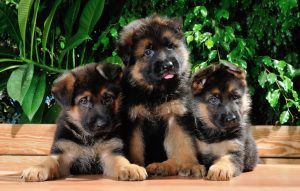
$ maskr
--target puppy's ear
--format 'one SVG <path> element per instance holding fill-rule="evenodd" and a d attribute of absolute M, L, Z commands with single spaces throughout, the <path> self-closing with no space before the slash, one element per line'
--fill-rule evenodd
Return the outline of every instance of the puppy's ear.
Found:
<path fill-rule="evenodd" d="M 201 93 L 204 87 L 208 77 L 215 71 L 216 67 L 217 66 L 213 64 L 213 65 L 208 66 L 208 67 L 198 71 L 199 72 L 195 73 L 192 79 L 192 91 L 194 95 Z"/>
<path fill-rule="evenodd" d="M 51 91 L 55 98 L 62 106 L 66 107 L 71 106 L 72 101 L 72 97 L 74 89 L 74 87 L 76 79 L 72 72 L 67 72 L 54 81 Z"/>
<path fill-rule="evenodd" d="M 182 17 L 173 17 L 172 19 L 171 17 L 171 22 L 175 28 L 179 31 L 183 30 L 182 29 L 183 24 L 183 20 Z"/>
<path fill-rule="evenodd" d="M 122 79 L 123 73 L 121 66 L 114 64 L 104 63 L 97 65 L 96 69 L 103 78 L 109 81 L 120 81 Z"/>
<path fill-rule="evenodd" d="M 221 64 L 221 68 L 225 69 L 228 72 L 232 74 L 236 77 L 242 80 L 246 80 L 246 74 L 244 70 L 240 67 L 234 64 L 224 61 L 219 64 Z"/>
<path fill-rule="evenodd" d="M 128 45 L 122 43 L 118 43 L 117 46 L 117 50 L 118 54 L 121 58 L 123 62 L 124 65 L 127 66 L 131 63 L 132 63 L 132 58 L 131 47 Z"/>

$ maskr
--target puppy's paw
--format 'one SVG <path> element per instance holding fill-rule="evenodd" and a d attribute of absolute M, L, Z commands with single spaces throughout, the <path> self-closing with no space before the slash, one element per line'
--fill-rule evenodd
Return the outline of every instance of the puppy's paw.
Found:
<path fill-rule="evenodd" d="M 117 176 L 118 180 L 127 181 L 141 181 L 146 179 L 147 178 L 147 174 L 146 169 L 140 166 L 133 164 L 129 164 L 131 165 L 121 167 L 118 171 Z"/>
<path fill-rule="evenodd" d="M 204 166 L 199 164 L 183 164 L 183 166 L 182 164 L 178 170 L 178 175 L 181 176 L 185 177 L 190 176 L 198 177 L 201 178 L 205 176 L 206 172 L 206 170 Z"/>
<path fill-rule="evenodd" d="M 158 176 L 172 176 L 177 174 L 177 172 L 176 165 L 174 163 L 167 160 L 161 163 L 155 163 L 149 164 L 146 168 L 147 171 L 149 175 Z"/>
<path fill-rule="evenodd" d="M 206 178 L 209 180 L 218 181 L 228 181 L 233 177 L 234 173 L 234 169 L 229 165 L 221 165 L 215 164 L 210 167 Z"/>
<path fill-rule="evenodd" d="M 33 166 L 29 168 L 24 170 L 21 177 L 24 181 L 29 182 L 37 182 L 49 180 L 56 178 L 58 174 L 58 168 L 50 168 L 45 166 L 37 165 L 38 166 Z"/>

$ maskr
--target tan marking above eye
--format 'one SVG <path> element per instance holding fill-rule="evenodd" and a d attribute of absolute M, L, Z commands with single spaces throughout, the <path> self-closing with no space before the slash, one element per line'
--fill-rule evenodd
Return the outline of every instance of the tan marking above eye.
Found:
<path fill-rule="evenodd" d="M 135 51 L 135 55 L 136 57 L 140 57 L 144 55 L 145 49 L 146 49 L 153 43 L 151 39 L 145 38 L 140 40 L 139 40 L 136 47 L 137 47 Z"/>
<path fill-rule="evenodd" d="M 92 97 L 92 93 L 89 91 L 84 91 L 83 93 L 76 96 L 75 99 L 75 103 L 78 103 L 81 98 L 86 97 Z"/>

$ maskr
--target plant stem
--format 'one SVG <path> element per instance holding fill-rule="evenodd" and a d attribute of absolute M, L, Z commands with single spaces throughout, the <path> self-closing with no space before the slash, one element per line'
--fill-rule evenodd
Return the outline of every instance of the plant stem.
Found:
<path fill-rule="evenodd" d="M 35 1 L 34 6 L 34 13 L 33 17 L 32 21 L 33 19 L 31 30 L 32 30 L 31 33 L 31 39 L 30 54 L 30 59 L 32 59 L 33 53 L 33 47 L 35 32 L 36 22 L 38 10 L 40 2 L 40 0 L 36 0 L 38 1 Z"/>
<path fill-rule="evenodd" d="M 75 53 L 75 49 L 73 49 L 72 52 L 72 56 L 73 68 L 77 67 L 76 66 Z"/>
<path fill-rule="evenodd" d="M 48 71 L 51 72 L 57 73 L 61 73 L 65 72 L 65 70 L 57 68 L 52 67 L 42 64 L 40 64 L 36 62 L 25 58 L 21 58 L 20 62 L 21 61 L 23 61 L 27 63 L 31 63 L 38 67 Z"/>

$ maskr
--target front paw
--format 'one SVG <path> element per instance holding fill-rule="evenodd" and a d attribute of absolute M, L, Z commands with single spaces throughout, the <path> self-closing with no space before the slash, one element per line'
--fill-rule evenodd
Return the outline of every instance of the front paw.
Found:
<path fill-rule="evenodd" d="M 183 164 L 185 165 L 181 165 L 181 166 L 178 170 L 178 175 L 181 176 L 187 177 L 188 176 L 198 177 L 200 178 L 204 177 L 206 173 L 206 169 L 204 165 L 196 164 L 197 165 L 193 164 Z"/>
<path fill-rule="evenodd" d="M 232 178 L 234 174 L 234 170 L 231 166 L 227 165 L 212 165 L 209 169 L 208 173 L 206 178 L 209 180 L 218 181 L 228 181 Z"/>
<path fill-rule="evenodd" d="M 141 181 L 146 179 L 148 175 L 147 174 L 146 169 L 140 166 L 133 164 L 129 164 L 131 165 L 121 167 L 118 171 L 116 177 L 117 175 L 118 180 L 127 181 Z"/>
<path fill-rule="evenodd" d="M 167 161 L 165 161 L 161 163 L 155 163 L 149 164 L 146 168 L 146 169 L 149 174 L 149 175 L 156 176 L 172 176 L 177 174 L 176 164 L 172 163 L 174 162 Z"/>
<path fill-rule="evenodd" d="M 58 168 L 49 168 L 45 166 L 41 166 L 40 165 L 36 166 L 33 166 L 29 168 L 24 170 L 21 177 L 24 181 L 29 182 L 39 182 L 54 179 L 58 174 Z"/>

